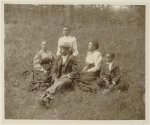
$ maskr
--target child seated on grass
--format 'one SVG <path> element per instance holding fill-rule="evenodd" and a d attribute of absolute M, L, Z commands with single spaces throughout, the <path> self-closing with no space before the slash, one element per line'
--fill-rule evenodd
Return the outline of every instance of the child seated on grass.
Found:
<path fill-rule="evenodd" d="M 107 53 L 106 56 L 106 62 L 103 63 L 101 69 L 100 78 L 96 81 L 98 81 L 98 85 L 101 87 L 104 87 L 105 88 L 104 93 L 107 92 L 111 92 L 115 90 L 123 91 L 128 89 L 129 86 L 124 82 L 121 81 L 120 73 L 120 69 L 116 62 L 114 61 L 115 57 L 115 54 L 113 53 Z"/>

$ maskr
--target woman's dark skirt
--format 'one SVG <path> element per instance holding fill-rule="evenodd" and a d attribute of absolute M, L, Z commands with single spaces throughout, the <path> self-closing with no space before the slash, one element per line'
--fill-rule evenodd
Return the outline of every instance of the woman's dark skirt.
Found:
<path fill-rule="evenodd" d="M 77 86 L 80 90 L 88 92 L 92 92 L 96 93 L 98 91 L 99 87 L 96 80 L 98 79 L 100 75 L 100 71 L 96 71 L 98 72 L 91 72 L 81 73 L 80 80 L 79 84 L 78 82 L 77 85 Z"/>

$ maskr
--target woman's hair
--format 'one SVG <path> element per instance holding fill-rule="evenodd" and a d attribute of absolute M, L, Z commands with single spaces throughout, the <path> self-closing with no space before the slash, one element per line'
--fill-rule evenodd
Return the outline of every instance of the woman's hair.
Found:
<path fill-rule="evenodd" d="M 71 28 L 67 25 L 64 25 L 63 28 L 68 28 L 70 32 Z"/>
<path fill-rule="evenodd" d="M 46 43 L 44 44 L 49 44 L 44 40 L 41 42 L 41 44 Z"/>
<path fill-rule="evenodd" d="M 93 40 L 94 41 L 90 41 L 93 45 L 95 48 L 95 49 L 99 49 L 99 43 L 97 41 Z"/>

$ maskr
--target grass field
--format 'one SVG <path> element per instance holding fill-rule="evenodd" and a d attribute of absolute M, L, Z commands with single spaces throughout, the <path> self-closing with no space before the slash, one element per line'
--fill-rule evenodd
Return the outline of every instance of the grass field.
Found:
<path fill-rule="evenodd" d="M 5 119 L 50 119 L 73 120 L 131 120 L 145 120 L 145 102 L 144 104 L 145 92 L 145 27 L 139 27 L 135 24 L 124 25 L 120 25 L 102 24 L 104 25 L 98 24 L 82 25 L 79 27 L 76 25 L 73 26 L 71 34 L 73 34 L 77 39 L 78 49 L 80 54 L 78 58 L 82 65 L 83 64 L 87 50 L 87 46 L 88 42 L 92 39 L 97 39 L 99 42 L 101 54 L 102 53 L 103 57 L 107 51 L 112 51 L 116 53 L 116 60 L 120 65 L 121 68 L 124 73 L 124 79 L 129 83 L 130 87 L 128 92 L 121 93 L 119 94 L 115 93 L 111 95 L 105 96 L 100 92 L 96 94 L 85 93 L 78 90 L 62 95 L 58 95 L 54 102 L 53 101 L 50 109 L 45 109 L 39 106 L 39 98 L 42 93 L 38 92 L 28 92 L 26 88 L 27 86 L 23 80 L 22 75 L 23 71 L 32 69 L 32 61 L 35 54 L 40 48 L 40 44 L 42 40 L 46 40 L 49 43 L 48 46 L 51 51 L 56 52 L 57 42 L 62 33 L 62 28 L 59 24 L 51 22 L 47 24 L 43 24 L 41 20 L 36 20 L 28 24 L 22 22 L 14 24 L 11 23 L 5 24 Z"/>

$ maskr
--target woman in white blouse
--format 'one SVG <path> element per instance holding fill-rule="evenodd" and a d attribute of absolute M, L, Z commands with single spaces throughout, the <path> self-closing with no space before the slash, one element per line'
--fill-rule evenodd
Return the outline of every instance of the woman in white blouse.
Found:
<path fill-rule="evenodd" d="M 75 37 L 70 35 L 70 31 L 71 33 L 70 28 L 69 26 L 64 26 L 63 29 L 63 34 L 64 36 L 60 38 L 59 38 L 58 42 L 57 55 L 58 57 L 60 54 L 60 47 L 58 47 L 62 44 L 67 42 L 70 46 L 72 51 L 72 53 L 71 54 L 75 57 L 79 56 L 78 55 L 77 42 Z"/>
<path fill-rule="evenodd" d="M 78 84 L 80 88 L 81 89 L 87 91 L 96 91 L 98 87 L 96 81 L 95 83 L 96 79 L 100 76 L 101 63 L 102 61 L 102 56 L 99 50 L 97 49 L 99 49 L 99 45 L 97 41 L 92 41 L 90 42 L 89 42 L 88 46 L 88 50 L 85 61 L 85 66 L 82 71 L 81 76 L 81 82 L 78 83 L 80 84 Z"/>

